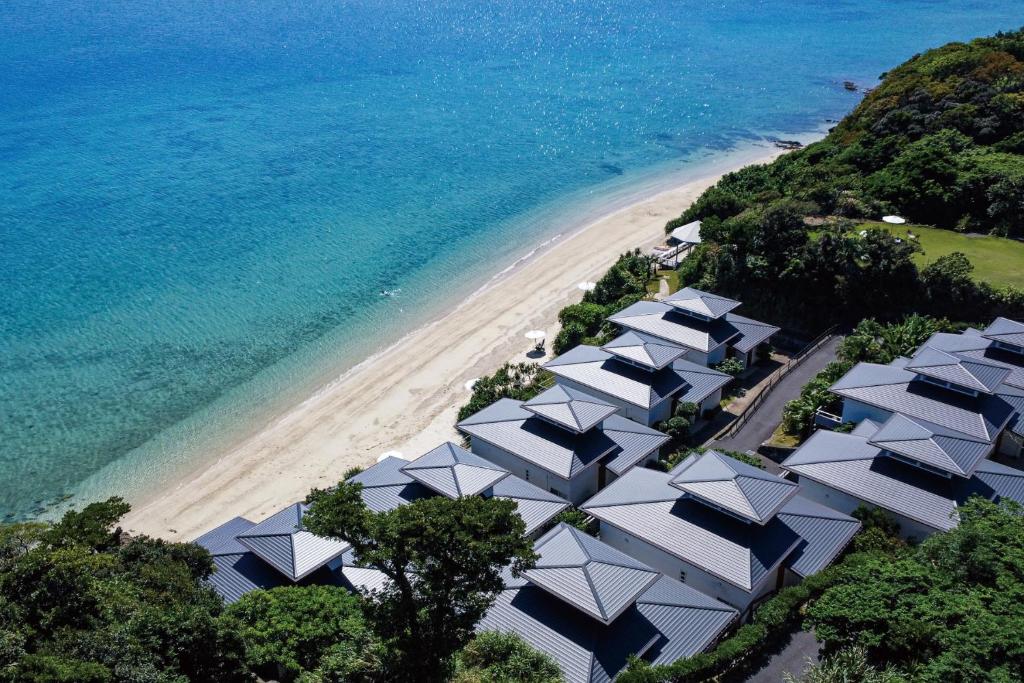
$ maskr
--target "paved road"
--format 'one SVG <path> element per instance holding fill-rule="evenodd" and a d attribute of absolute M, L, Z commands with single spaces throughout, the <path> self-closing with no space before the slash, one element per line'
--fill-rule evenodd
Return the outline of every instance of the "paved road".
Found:
<path fill-rule="evenodd" d="M 842 337 L 837 336 L 812 353 L 803 363 L 788 373 L 767 397 L 736 435 L 716 442 L 713 446 L 724 449 L 743 452 L 756 449 L 769 438 L 780 422 L 784 405 L 788 401 L 798 396 L 801 388 L 833 359 Z"/>
<path fill-rule="evenodd" d="M 810 660 L 818 663 L 820 646 L 812 633 L 801 631 L 794 634 L 787 646 L 780 652 L 775 655 L 758 671 L 748 678 L 746 683 L 781 683 L 784 679 L 784 674 L 789 673 L 800 679 Z"/>

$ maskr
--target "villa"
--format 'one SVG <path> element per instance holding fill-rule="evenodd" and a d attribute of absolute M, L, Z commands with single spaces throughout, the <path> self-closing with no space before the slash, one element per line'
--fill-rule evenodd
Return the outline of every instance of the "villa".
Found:
<path fill-rule="evenodd" d="M 746 617 L 754 606 L 784 585 L 792 584 L 823 569 L 843 551 L 860 527 L 858 520 L 798 495 L 798 484 L 712 450 L 690 456 L 667 473 L 635 467 L 584 504 L 581 508 L 599 521 L 602 541 L 674 578 L 736 608 Z"/>
<path fill-rule="evenodd" d="M 295 503 L 257 524 L 239 516 L 199 537 L 196 542 L 211 553 L 217 570 L 210 578 L 211 585 L 228 602 L 233 602 L 251 590 L 294 584 L 327 584 L 344 586 L 354 591 L 378 588 L 386 579 L 379 570 L 357 566 L 356 557 L 347 543 L 314 535 L 303 527 L 302 520 L 308 509 L 304 503 Z M 445 443 L 412 461 L 389 457 L 348 480 L 362 484 L 362 500 L 371 511 L 384 512 L 419 499 L 440 495 L 452 498 L 475 495 L 512 500 L 526 525 L 526 534 L 532 537 L 541 532 L 557 514 L 569 506 L 568 502 L 512 475 L 507 471 L 452 443 Z"/>
<path fill-rule="evenodd" d="M 565 386 L 555 386 L 526 402 L 502 398 L 459 423 L 458 428 L 470 438 L 472 452 L 506 469 L 520 478 L 575 504 L 583 502 L 612 480 L 633 467 L 657 459 L 659 449 L 669 440 L 665 434 L 619 415 L 616 405 L 586 393 Z"/>
<path fill-rule="evenodd" d="M 665 664 L 704 651 L 714 644 L 739 615 L 734 609 L 656 571 L 645 564 L 568 525 L 560 524 L 539 539 L 533 547 L 539 556 L 536 566 L 517 578 L 505 573 L 505 588 L 478 625 L 477 631 L 513 632 L 557 662 L 567 683 L 609 682 L 626 667 L 631 654 L 655 664 Z"/>
<path fill-rule="evenodd" d="M 1010 499 L 1024 502 L 1024 473 L 989 458 L 1017 459 L 1021 455 L 1024 388 L 1024 324 L 1000 318 L 983 331 L 970 329 L 961 334 L 938 333 L 925 342 L 911 358 L 898 358 L 888 365 L 859 363 L 830 388 L 843 399 L 842 421 L 857 424 L 851 434 L 818 431 L 782 464 L 784 468 L 798 476 L 808 497 L 841 510 L 851 511 L 861 504 L 886 510 L 900 526 L 902 535 L 919 539 L 957 526 L 959 507 L 975 494 L 991 500 Z"/>
<path fill-rule="evenodd" d="M 754 364 L 758 347 L 767 344 L 780 328 L 732 313 L 742 302 L 687 287 L 659 301 L 640 301 L 609 317 L 610 321 L 627 330 L 654 337 L 684 349 L 686 360 L 708 367 L 716 365 L 729 356 L 734 357 L 746 368 Z"/>
<path fill-rule="evenodd" d="M 698 416 L 718 408 L 724 386 L 732 380 L 731 376 L 685 359 L 686 349 L 645 334 L 629 331 L 601 347 L 579 345 L 546 363 L 543 367 L 556 375 L 556 382 L 562 387 L 588 393 L 618 408 L 623 416 L 649 426 L 671 418 L 676 405 L 687 402 L 698 405 Z"/>

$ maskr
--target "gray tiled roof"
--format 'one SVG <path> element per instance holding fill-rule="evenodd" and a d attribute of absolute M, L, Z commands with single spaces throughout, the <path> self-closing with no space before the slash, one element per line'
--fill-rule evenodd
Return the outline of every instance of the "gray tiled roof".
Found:
<path fill-rule="evenodd" d="M 521 407 L 521 402 L 510 399 L 501 399 L 456 425 L 460 430 L 517 456 L 563 478 L 571 478 L 615 450 L 618 445 L 599 429 L 593 429 L 584 434 L 575 434 L 547 423 Z"/>
<path fill-rule="evenodd" d="M 990 442 L 974 437 L 967 437 L 961 433 L 923 420 L 917 420 L 895 412 L 869 439 L 872 444 L 894 453 L 959 476 L 970 476 L 980 461 L 990 453 L 993 447 Z"/>
<path fill-rule="evenodd" d="M 989 394 L 993 393 L 996 389 L 1011 372 L 1004 367 L 984 360 L 947 352 L 933 347 L 923 346 L 905 367 L 906 370 L 972 390 Z"/>
<path fill-rule="evenodd" d="M 583 504 L 582 509 L 603 522 L 618 528 L 746 591 L 752 591 L 777 568 L 802 541 L 798 534 L 776 518 L 764 525 L 749 524 L 691 499 L 670 484 L 673 475 L 642 468 L 634 468 Z"/>
<path fill-rule="evenodd" d="M 442 495 L 452 498 L 463 496 L 475 496 L 489 489 L 499 481 L 509 475 L 508 471 L 450 442 L 446 442 L 401 467 L 402 472 Z"/>
<path fill-rule="evenodd" d="M 631 331 L 627 331 L 599 348 L 619 358 L 649 369 L 660 370 L 685 354 L 686 349 L 658 338 Z"/>
<path fill-rule="evenodd" d="M 362 484 L 362 498 L 367 507 L 374 512 L 385 512 L 418 499 L 434 496 L 434 492 L 403 472 L 403 468 L 407 465 L 408 461 L 395 457 L 388 457 L 347 480 Z"/>
<path fill-rule="evenodd" d="M 662 432 L 645 426 L 619 415 L 613 415 L 603 422 L 602 428 L 605 434 L 615 442 L 617 448 L 605 462 L 605 466 L 616 475 L 620 475 L 651 453 L 668 442 L 669 437 Z"/>
<path fill-rule="evenodd" d="M 342 541 L 317 536 L 303 529 L 301 520 L 308 508 L 304 503 L 295 503 L 237 535 L 240 543 L 292 581 L 297 581 L 342 555 L 351 546 Z"/>
<path fill-rule="evenodd" d="M 368 508 L 376 512 L 388 511 L 421 498 L 433 497 L 439 493 L 408 477 L 402 469 L 411 463 L 391 456 L 374 465 L 349 480 L 363 484 L 362 497 Z M 492 495 L 497 498 L 509 499 L 516 503 L 518 512 L 526 524 L 526 533 L 531 534 L 550 520 L 569 505 L 567 501 L 511 474 L 498 479 L 491 489 Z M 506 471 L 486 460 L 491 467 Z M 470 453 L 475 459 L 480 457 Z"/>
<path fill-rule="evenodd" d="M 523 519 L 526 526 L 525 534 L 529 535 L 549 522 L 559 513 L 569 506 L 569 502 L 558 496 L 542 489 L 511 474 L 497 483 L 493 489 L 494 498 L 508 499 L 516 503 L 518 513 Z"/>
<path fill-rule="evenodd" d="M 976 332 L 972 334 L 966 332 L 961 334 L 941 333 L 936 333 L 926 341 L 924 345 L 962 356 L 999 364 L 1008 369 L 1010 373 L 1004 381 L 1004 384 L 1019 388 L 1024 388 L 1024 356 L 996 347 L 991 340 Z"/>
<path fill-rule="evenodd" d="M 579 383 L 598 393 L 613 397 L 645 409 L 649 409 L 674 396 L 681 400 L 699 403 L 731 380 L 731 376 L 684 359 L 675 360 L 671 365 L 656 371 L 649 371 L 633 366 L 598 348 L 584 345 L 580 345 L 545 364 L 544 367 L 559 377 Z"/>
<path fill-rule="evenodd" d="M 689 287 L 685 287 L 661 300 L 677 309 L 714 319 L 719 318 L 741 305 L 738 301 Z"/>
<path fill-rule="evenodd" d="M 970 437 L 993 441 L 1014 414 L 1013 408 L 998 396 L 970 396 L 921 381 L 914 381 L 915 373 L 894 365 L 882 365 L 870 363 L 859 363 L 829 388 L 833 393 L 889 411 L 902 413 L 909 417 L 941 425 Z"/>
<path fill-rule="evenodd" d="M 630 330 L 651 335 L 681 346 L 706 353 L 739 336 L 740 332 L 734 326 L 722 319 L 703 321 L 678 311 L 669 304 L 651 301 L 640 301 L 609 317 L 610 321 Z"/>
<path fill-rule="evenodd" d="M 947 477 L 927 471 L 888 456 L 862 436 L 824 431 L 818 431 L 782 464 L 785 469 L 874 505 L 904 516 L 939 530 L 949 530 L 957 525 L 957 510 L 972 494 L 991 499 L 1004 497 L 1024 502 L 1024 473 L 988 460 L 982 460 L 971 478 Z"/>
<path fill-rule="evenodd" d="M 551 656 L 557 662 L 566 683 L 610 682 L 626 665 L 631 654 L 642 654 L 655 664 L 666 664 L 703 651 L 717 640 L 722 633 L 738 616 L 734 609 L 668 577 L 661 577 L 611 624 L 605 624 L 575 609 L 567 609 L 563 601 L 526 580 L 507 579 L 506 587 L 477 626 L 478 631 L 515 632 L 534 648 Z"/>
<path fill-rule="evenodd" d="M 195 543 L 207 549 L 213 556 L 215 570 L 208 580 L 209 585 L 229 604 L 236 601 L 249 591 L 276 587 L 287 583 L 283 577 L 237 541 L 236 535 L 252 527 L 254 523 L 241 517 L 237 517 L 210 531 L 196 539 Z"/>
<path fill-rule="evenodd" d="M 557 385 L 544 391 L 537 396 L 525 402 L 522 407 L 531 412 L 558 425 L 578 433 L 586 432 L 617 411 L 616 406 L 583 392 L 570 388 Z"/>
<path fill-rule="evenodd" d="M 734 347 L 738 352 L 745 353 L 755 348 L 762 343 L 766 342 L 775 334 L 780 331 L 779 327 L 741 316 L 730 312 L 724 319 L 737 330 L 741 336 L 732 342 Z"/>
<path fill-rule="evenodd" d="M 1016 321 L 1001 317 L 999 317 L 982 332 L 983 336 L 989 339 L 1002 342 L 1013 346 L 1024 347 L 1024 324 Z"/>
<path fill-rule="evenodd" d="M 795 552 L 786 561 L 787 566 L 799 576 L 806 577 L 816 573 L 829 565 L 847 546 L 862 525 L 854 518 L 798 495 L 789 501 L 778 514 L 778 518 L 797 533 L 804 539 Z"/>
<path fill-rule="evenodd" d="M 577 609 L 606 624 L 614 620 L 657 580 L 659 574 L 651 568 L 573 527 L 562 522 L 535 542 L 534 549 L 539 556 L 535 566 L 523 573 L 528 580 Z"/>
<path fill-rule="evenodd" d="M 797 493 L 798 486 L 792 482 L 713 450 L 709 450 L 703 453 L 691 455 L 673 469 L 674 477 L 670 480 L 673 486 L 699 500 L 760 524 L 766 524 L 784 504 Z"/>

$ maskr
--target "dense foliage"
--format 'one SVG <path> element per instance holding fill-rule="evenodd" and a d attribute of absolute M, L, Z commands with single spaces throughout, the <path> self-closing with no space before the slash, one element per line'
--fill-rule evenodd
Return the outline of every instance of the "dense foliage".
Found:
<path fill-rule="evenodd" d="M 114 527 L 129 506 L 115 498 L 67 514 L 56 524 L 21 524 L 0 526 L 0 680 L 13 681 L 123 682 L 147 681 L 175 683 L 192 680 L 243 681 L 252 679 L 244 663 L 244 646 L 238 635 L 219 618 L 223 608 L 220 598 L 202 582 L 214 570 L 209 554 L 195 545 L 170 543 L 146 537 L 129 539 Z"/>
<path fill-rule="evenodd" d="M 651 272 L 651 258 L 642 254 L 638 249 L 621 255 L 616 262 L 596 283 L 595 289 L 585 294 L 581 303 L 566 306 L 559 312 L 560 331 L 553 344 L 554 354 L 561 354 L 581 343 L 599 345 L 611 340 L 615 328 L 604 321 L 608 316 L 648 296 L 647 287 Z"/>
<path fill-rule="evenodd" d="M 468 402 L 459 409 L 457 420 L 463 420 L 502 398 L 508 398 L 524 401 L 534 397 L 542 390 L 547 373 L 536 363 L 505 363 L 492 375 L 478 379 L 473 386 L 472 394 Z"/>
<path fill-rule="evenodd" d="M 535 560 L 531 542 L 525 537 L 525 527 L 513 501 L 473 496 L 450 499 L 443 497 L 421 499 L 387 512 L 373 513 L 363 503 L 360 483 L 342 483 L 332 490 L 314 490 L 307 500 L 311 507 L 303 522 L 314 534 L 348 541 L 361 561 L 382 571 L 390 581 L 365 599 L 365 611 L 372 628 L 386 649 L 386 679 L 396 681 L 445 681 L 451 676 L 455 653 L 472 639 L 473 629 L 504 585 L 500 572 L 507 567 L 516 575 Z"/>
<path fill-rule="evenodd" d="M 485 632 L 475 637 L 463 650 L 458 657 L 454 683 L 558 683 L 561 679 L 561 673 L 557 664 L 547 655 L 533 649 L 517 635 L 509 633 Z"/>
<path fill-rule="evenodd" d="M 833 384 L 858 362 L 887 364 L 898 357 L 910 355 L 935 332 L 952 331 L 952 325 L 946 320 L 913 315 L 898 323 L 883 324 L 871 319 L 861 321 L 852 332 L 845 337 L 837 349 L 837 360 L 830 363 L 803 387 L 799 397 L 786 403 L 783 413 L 783 428 L 789 434 L 795 436 L 806 436 L 812 427 L 815 413 L 820 407 L 833 413 L 839 410 L 839 398 L 829 391 L 829 387 Z"/>
<path fill-rule="evenodd" d="M 885 213 L 899 213 L 924 224 L 1014 235 L 1024 229 L 1024 31 L 934 49 L 896 68 L 825 139 L 766 165 L 748 167 L 724 177 L 667 228 L 701 219 L 703 242 L 683 264 L 682 282 L 738 298 L 764 318 L 809 331 L 870 317 L 891 320 L 913 311 L 942 315 L 968 310 L 979 320 L 1001 315 L 1016 317 L 1024 313 L 1024 292 L 972 282 L 964 255 L 947 256 L 919 273 L 911 258 L 917 244 L 871 228 L 862 233 L 851 218 L 878 217 Z"/>
<path fill-rule="evenodd" d="M 896 666 L 913 680 L 926 682 L 1013 681 L 1024 679 L 1024 520 L 1020 507 L 1012 503 L 995 504 L 975 497 L 960 509 L 960 526 L 949 532 L 934 535 L 920 545 L 895 554 L 862 554 L 839 568 L 836 581 L 807 609 L 808 621 L 830 652 L 853 646 L 864 648 L 871 663 L 879 667 Z"/>
<path fill-rule="evenodd" d="M 382 652 L 363 616 L 361 599 L 340 586 L 290 586 L 250 592 L 228 607 L 223 618 L 228 627 L 240 636 L 245 644 L 247 665 L 265 679 L 292 681 L 301 676 L 304 681 L 330 680 L 339 679 L 348 681 L 379 680 Z"/>

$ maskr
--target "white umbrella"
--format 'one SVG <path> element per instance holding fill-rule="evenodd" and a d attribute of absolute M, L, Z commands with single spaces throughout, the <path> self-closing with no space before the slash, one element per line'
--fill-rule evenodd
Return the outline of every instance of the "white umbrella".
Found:
<path fill-rule="evenodd" d="M 404 459 L 402 453 L 398 451 L 388 451 L 378 456 L 377 461 L 378 463 L 383 461 L 390 457 L 395 457 L 400 459 Z"/>
<path fill-rule="evenodd" d="M 546 337 L 546 333 L 541 330 L 531 330 L 526 333 L 525 337 L 531 340 L 541 340 Z"/>
<path fill-rule="evenodd" d="M 579 290 L 586 291 L 593 291 L 596 287 L 596 283 L 589 281 L 585 281 L 584 282 L 580 282 L 577 286 Z"/>
<path fill-rule="evenodd" d="M 464 388 L 468 391 L 473 391 L 475 385 L 479 380 L 481 378 L 472 378 L 464 383 Z"/>
<path fill-rule="evenodd" d="M 882 216 L 882 221 L 892 224 L 902 224 L 906 223 L 906 219 L 899 216 L 892 215 Z"/>

